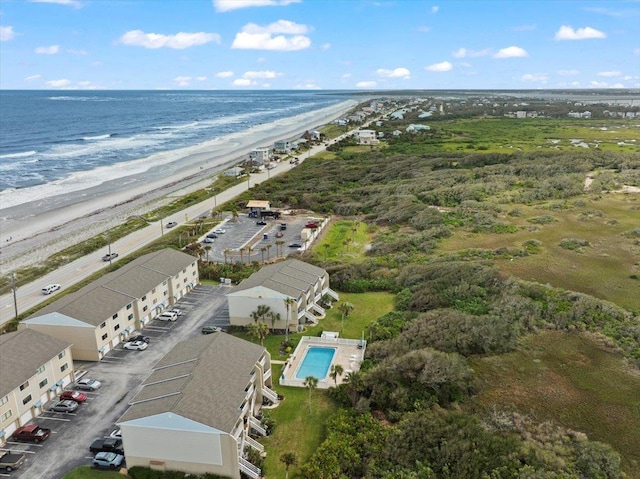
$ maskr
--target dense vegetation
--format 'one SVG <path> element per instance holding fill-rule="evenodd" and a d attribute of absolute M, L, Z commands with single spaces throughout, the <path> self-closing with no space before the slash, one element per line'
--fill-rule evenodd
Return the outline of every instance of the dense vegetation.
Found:
<path fill-rule="evenodd" d="M 344 250 L 367 251 L 360 260 L 330 255 L 332 245 L 308 258 L 330 271 L 332 287 L 348 292 L 389 291 L 396 294 L 396 310 L 371 321 L 367 330 L 370 340 L 362 371 L 350 374 L 344 383 L 330 392 L 342 408 L 327 424 L 327 438 L 318 450 L 300 469 L 300 477 L 335 478 L 623 478 L 622 465 L 633 478 L 640 469 L 630 456 L 625 461 L 611 446 L 588 438 L 585 434 L 504 406 L 473 410 L 464 406 L 484 388 L 471 364 L 477 358 L 501 355 L 520 349 L 523 338 L 548 329 L 601 337 L 607 346 L 621 353 L 635 367 L 640 366 L 640 324 L 634 312 L 589 295 L 516 278 L 502 272 L 495 261 L 537 255 L 547 246 L 534 238 L 515 246 L 492 249 L 470 248 L 442 254 L 441 243 L 462 231 L 475 235 L 510 236 L 526 228 L 554 228 L 555 215 L 544 214 L 521 219 L 523 210 L 545 203 L 561 209 L 585 201 L 585 176 L 599 171 L 588 192 L 591 198 L 622 185 L 640 185 L 640 155 L 635 152 L 543 150 L 534 152 L 490 153 L 433 152 L 446 135 L 436 129 L 422 135 L 402 135 L 381 148 L 359 153 L 347 143 L 333 148 L 333 154 L 305 163 L 288 175 L 255 187 L 237 205 L 249 198 L 268 198 L 277 206 L 351 218 L 354 230 L 342 228 Z M 591 244 L 582 238 L 566 237 L 557 246 L 577 253 Z M 630 249 L 638 245 L 633 229 L 628 229 L 624 240 Z M 366 250 L 357 235 L 364 224 L 369 236 Z"/>

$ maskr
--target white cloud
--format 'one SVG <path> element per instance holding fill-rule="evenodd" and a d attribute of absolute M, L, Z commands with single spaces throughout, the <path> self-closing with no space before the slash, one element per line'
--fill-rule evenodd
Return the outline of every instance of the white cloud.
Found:
<path fill-rule="evenodd" d="M 538 25 L 534 24 L 530 24 L 532 25 L 524 25 L 516 26 L 511 29 L 514 31 L 531 31 L 536 29 Z"/>
<path fill-rule="evenodd" d="M 214 9 L 218 12 L 224 12 L 237 9 L 253 7 L 276 6 L 286 6 L 295 3 L 300 3 L 302 0 L 213 0 Z"/>
<path fill-rule="evenodd" d="M 15 33 L 12 26 L 0 26 L 0 41 L 8 41 L 12 40 L 15 36 Z"/>
<path fill-rule="evenodd" d="M 353 75 L 350 73 L 346 73 L 342 75 L 342 77 L 343 79 L 347 79 L 351 77 Z"/>
<path fill-rule="evenodd" d="M 104 88 L 98 85 L 94 85 L 91 81 L 79 81 L 74 89 L 87 90 L 93 90 L 104 89 Z"/>
<path fill-rule="evenodd" d="M 237 33 L 231 48 L 240 49 L 291 51 L 301 50 L 307 48 L 311 45 L 311 41 L 305 34 L 312 30 L 306 25 L 293 22 L 286 20 L 279 20 L 263 27 L 253 23 L 249 23 L 243 27 L 241 32 Z"/>
<path fill-rule="evenodd" d="M 378 75 L 384 78 L 397 78 L 410 79 L 410 71 L 406 68 L 400 67 L 393 70 L 380 69 L 376 70 Z"/>
<path fill-rule="evenodd" d="M 625 88 L 625 85 L 621 83 L 617 83 L 609 86 L 611 87 L 609 88 Z"/>
<path fill-rule="evenodd" d="M 575 82 L 571 82 L 571 86 L 576 87 L 580 87 L 581 85 L 581 83 L 577 81 L 573 81 Z"/>
<path fill-rule="evenodd" d="M 261 57 L 257 59 L 257 63 L 261 64 L 266 62 L 267 60 L 263 57 Z"/>
<path fill-rule="evenodd" d="M 636 48 L 638 49 L 634 49 L 633 53 L 637 55 L 640 55 L 640 48 Z"/>
<path fill-rule="evenodd" d="M 484 49 L 478 51 L 467 49 L 463 47 L 451 53 L 455 58 L 476 57 L 480 57 L 488 55 L 490 53 L 490 49 Z"/>
<path fill-rule="evenodd" d="M 427 33 L 431 31 L 431 27 L 427 26 L 420 26 L 415 29 L 419 32 Z"/>
<path fill-rule="evenodd" d="M 249 79 L 243 78 L 238 78 L 240 79 L 235 79 L 232 84 L 232 85 L 237 86 L 247 86 L 256 85 L 256 82 Z"/>
<path fill-rule="evenodd" d="M 425 66 L 425 70 L 433 72 L 444 72 L 449 71 L 453 69 L 453 67 L 451 63 L 447 61 L 443 61 L 443 62 L 433 64 L 426 67 Z"/>
<path fill-rule="evenodd" d="M 243 74 L 243 78 L 247 79 L 254 79 L 258 78 L 267 79 L 273 79 L 282 74 L 272 71 L 248 71 Z"/>
<path fill-rule="evenodd" d="M 574 30 L 571 26 L 562 25 L 555 35 L 555 40 L 579 40 L 601 38 L 606 38 L 606 34 L 590 27 L 579 28 Z"/>
<path fill-rule="evenodd" d="M 41 75 L 39 74 L 35 74 L 37 75 L 32 75 L 25 78 L 24 80 L 28 82 L 30 82 L 41 78 Z"/>
<path fill-rule="evenodd" d="M 608 83 L 603 81 L 602 82 L 598 81 L 593 81 L 593 80 L 589 82 L 591 87 L 599 88 L 603 88 L 608 87 Z"/>
<path fill-rule="evenodd" d="M 214 42 L 220 44 L 221 40 L 219 35 L 215 33 L 207 33 L 203 32 L 191 33 L 180 32 L 174 35 L 168 35 L 153 33 L 146 33 L 140 30 L 133 30 L 126 33 L 120 37 L 119 42 L 126 45 L 133 46 L 140 46 L 150 49 L 156 49 L 166 47 L 174 49 L 182 49 Z"/>
<path fill-rule="evenodd" d="M 87 51 L 82 49 L 78 50 L 72 49 L 66 49 L 67 53 L 77 55 L 87 55 L 88 53 Z"/>
<path fill-rule="evenodd" d="M 321 46 L 322 51 L 323 50 L 329 50 L 331 48 L 331 44 L 330 43 L 326 43 Z"/>
<path fill-rule="evenodd" d="M 57 45 L 53 45 L 49 46 L 38 47 L 35 49 L 35 53 L 38 54 L 46 54 L 50 55 L 57 54 L 59 51 L 59 46 Z"/>
<path fill-rule="evenodd" d="M 535 73 L 531 74 L 529 73 L 521 76 L 521 81 L 528 82 L 534 82 L 547 83 L 549 78 L 549 75 L 545 73 Z"/>
<path fill-rule="evenodd" d="M 67 79 L 61 79 L 59 80 L 55 80 L 47 81 L 45 84 L 50 87 L 55 88 L 62 88 L 66 87 L 70 85 L 70 81 Z"/>
<path fill-rule="evenodd" d="M 80 8 L 84 5 L 82 3 L 76 0 L 29 0 L 30 2 L 35 3 L 50 3 L 64 5 L 71 6 L 75 8 Z"/>
<path fill-rule="evenodd" d="M 228 78 L 233 76 L 235 74 L 231 71 L 221 71 L 223 72 L 219 72 L 214 75 L 218 78 Z"/>
<path fill-rule="evenodd" d="M 439 6 L 433 6 L 432 5 L 431 12 L 435 14 L 436 13 L 439 11 Z"/>
<path fill-rule="evenodd" d="M 91 66 L 95 67 L 99 67 L 102 66 L 102 62 L 98 61 L 95 61 L 91 63 Z"/>
<path fill-rule="evenodd" d="M 208 80 L 206 76 L 199 76 L 195 78 L 196 81 L 200 81 L 200 82 Z"/>
<path fill-rule="evenodd" d="M 192 78 L 189 76 L 178 76 L 173 79 L 173 81 L 179 86 L 189 86 L 190 82 Z"/>
<path fill-rule="evenodd" d="M 621 75 L 621 72 L 619 71 L 603 71 L 597 73 L 597 76 L 606 77 L 616 77 Z"/>
<path fill-rule="evenodd" d="M 309 83 L 296 85 L 295 88 L 296 89 L 311 90 L 320 90 L 321 88 L 314 83 L 312 82 Z"/>
<path fill-rule="evenodd" d="M 356 87 L 361 88 L 373 88 L 377 85 L 375 81 L 361 81 L 356 84 Z"/>
<path fill-rule="evenodd" d="M 561 70 L 557 72 L 559 75 L 564 76 L 571 76 L 578 75 L 580 72 L 578 70 L 574 69 L 570 70 Z"/>
<path fill-rule="evenodd" d="M 495 59 L 496 58 L 504 59 L 502 58 L 524 57 L 528 57 L 528 54 L 523 48 L 515 46 L 511 46 L 504 48 L 500 49 L 497 53 L 493 55 Z"/>

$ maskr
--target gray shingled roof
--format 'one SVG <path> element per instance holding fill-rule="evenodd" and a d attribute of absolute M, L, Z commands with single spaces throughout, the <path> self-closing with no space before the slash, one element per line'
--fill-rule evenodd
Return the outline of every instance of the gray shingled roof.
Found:
<path fill-rule="evenodd" d="M 239 417 L 239 409 L 246 395 L 245 391 L 255 366 L 265 352 L 263 347 L 224 333 L 217 333 L 180 342 L 155 365 L 152 374 L 144 381 L 142 390 L 131 401 L 131 406 L 119 420 L 120 423 L 164 413 L 171 412 L 225 432 L 231 432 Z"/>
<path fill-rule="evenodd" d="M 285 261 L 265 266 L 232 289 L 231 294 L 259 286 L 263 286 L 292 297 L 296 299 L 313 285 L 317 282 L 318 278 L 323 277 L 326 273 L 323 269 L 296 259 L 290 259 Z"/>
<path fill-rule="evenodd" d="M 0 397 L 3 397 L 35 375 L 38 369 L 72 344 L 70 343 L 30 329 L 26 329 L 0 335 Z"/>
<path fill-rule="evenodd" d="M 105 275 L 76 292 L 67 295 L 43 308 L 28 318 L 32 318 L 53 312 L 57 312 L 96 326 L 135 300 L 140 298 L 152 289 L 178 273 L 195 261 L 195 257 L 182 252 L 171 249 L 164 249 L 140 257 L 116 270 Z"/>

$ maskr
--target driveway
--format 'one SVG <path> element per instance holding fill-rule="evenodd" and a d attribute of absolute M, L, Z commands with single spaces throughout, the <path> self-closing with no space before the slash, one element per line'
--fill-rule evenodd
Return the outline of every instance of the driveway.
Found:
<path fill-rule="evenodd" d="M 128 403 L 139 390 L 141 382 L 150 374 L 152 366 L 160 359 L 179 341 L 199 336 L 202 325 L 209 322 L 222 326 L 228 325 L 228 313 L 225 320 L 227 286 L 198 286 L 176 304 L 184 312 L 176 322 L 165 322 L 154 320 L 141 332 L 150 338 L 149 347 L 144 351 L 123 350 L 121 346 L 110 352 L 101 362 L 75 362 L 76 373 L 85 373 L 85 377 L 96 378 L 102 382 L 101 388 L 94 392 L 87 392 L 89 398 L 73 414 L 45 412 L 33 421 L 39 425 L 52 429 L 52 435 L 48 440 L 38 445 L 27 443 L 8 442 L 4 449 L 27 452 L 26 463 L 18 470 L 10 474 L 0 474 L 7 477 L 27 479 L 34 478 L 58 479 L 75 467 L 91 464 L 93 456 L 89 451 L 89 446 L 94 439 L 107 436 L 116 428 L 115 421 L 128 409 Z M 50 402 L 43 408 L 47 410 L 54 402 Z"/>

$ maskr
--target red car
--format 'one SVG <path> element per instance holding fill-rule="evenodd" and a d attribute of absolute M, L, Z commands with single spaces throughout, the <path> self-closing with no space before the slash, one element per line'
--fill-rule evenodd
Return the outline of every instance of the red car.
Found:
<path fill-rule="evenodd" d="M 310 222 L 305 225 L 305 228 L 314 229 L 318 228 L 318 224 L 314 222 Z"/>
<path fill-rule="evenodd" d="M 18 427 L 13 433 L 12 436 L 13 439 L 23 441 L 29 441 L 37 443 L 43 441 L 49 437 L 51 433 L 51 430 L 47 428 L 42 428 L 34 424 Z"/>
<path fill-rule="evenodd" d="M 69 391 L 64 391 L 60 396 L 59 400 L 72 400 L 77 402 L 80 403 L 84 402 L 87 398 L 87 394 L 82 392 L 67 390 Z"/>

